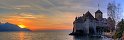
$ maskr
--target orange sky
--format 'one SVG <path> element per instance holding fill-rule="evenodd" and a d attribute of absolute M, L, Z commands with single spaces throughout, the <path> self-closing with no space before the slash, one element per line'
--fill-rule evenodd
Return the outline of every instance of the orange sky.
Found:
<path fill-rule="evenodd" d="M 72 24 L 76 15 L 77 14 L 71 14 L 67 12 L 68 13 L 63 14 L 61 13 L 60 12 L 61 16 L 57 15 L 56 16 L 52 16 L 38 15 L 34 15 L 30 13 L 22 13 L 18 15 L 13 15 L 9 16 L 6 18 L 5 19 L 6 21 L 11 23 L 19 25 L 19 24 L 27 26 L 25 27 L 31 30 L 71 30 L 73 26 Z"/>

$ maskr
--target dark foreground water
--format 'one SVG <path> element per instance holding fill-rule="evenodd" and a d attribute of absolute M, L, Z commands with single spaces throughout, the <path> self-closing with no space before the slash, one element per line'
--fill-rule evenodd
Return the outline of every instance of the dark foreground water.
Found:
<path fill-rule="evenodd" d="M 0 32 L 0 40 L 113 40 L 110 38 L 90 38 L 86 36 L 85 37 L 73 36 L 67 35 L 71 32 L 69 31 L 43 31 L 39 32 Z"/>

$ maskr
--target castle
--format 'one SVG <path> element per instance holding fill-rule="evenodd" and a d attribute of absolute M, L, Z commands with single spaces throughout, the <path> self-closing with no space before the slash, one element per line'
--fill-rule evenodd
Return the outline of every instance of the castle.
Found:
<path fill-rule="evenodd" d="M 74 22 L 73 23 L 73 27 L 74 25 L 72 34 L 76 33 L 87 34 L 102 34 L 102 32 L 104 32 L 106 30 L 114 30 L 115 28 L 115 23 L 114 19 L 110 18 L 111 17 L 105 18 L 103 18 L 103 13 L 99 10 L 98 9 L 95 13 L 95 17 L 93 17 L 91 13 L 89 11 L 84 14 L 82 15 L 84 16 L 76 17 Z"/>

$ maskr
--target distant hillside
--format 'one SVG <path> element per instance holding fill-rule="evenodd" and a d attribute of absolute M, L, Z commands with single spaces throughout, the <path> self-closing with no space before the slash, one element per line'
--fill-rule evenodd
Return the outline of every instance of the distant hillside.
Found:
<path fill-rule="evenodd" d="M 18 26 L 14 24 L 8 23 L 3 23 L 5 24 L 0 24 L 0 32 L 3 31 L 30 31 L 30 30 L 25 28 L 21 28 Z"/>

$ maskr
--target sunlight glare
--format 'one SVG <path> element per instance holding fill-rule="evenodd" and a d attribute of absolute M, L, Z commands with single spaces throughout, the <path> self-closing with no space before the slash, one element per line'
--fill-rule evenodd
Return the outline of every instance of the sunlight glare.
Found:
<path fill-rule="evenodd" d="M 17 25 L 21 28 L 26 28 L 26 26 L 24 25 Z"/>

